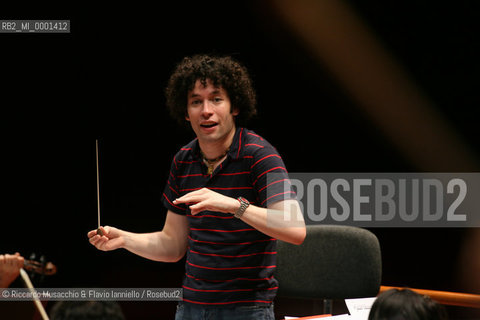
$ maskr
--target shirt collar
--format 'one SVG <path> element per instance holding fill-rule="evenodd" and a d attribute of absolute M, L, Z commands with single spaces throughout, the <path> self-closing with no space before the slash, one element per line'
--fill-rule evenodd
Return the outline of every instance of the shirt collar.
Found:
<path fill-rule="evenodd" d="M 228 155 L 233 159 L 238 159 L 243 157 L 243 152 L 244 148 L 243 148 L 245 132 L 245 129 L 241 127 L 237 127 L 236 130 L 232 143 L 229 150 Z"/>
<path fill-rule="evenodd" d="M 236 131 L 229 149 L 228 156 L 232 159 L 238 159 L 243 157 L 243 152 L 244 148 L 243 148 L 245 133 L 245 129 L 241 127 L 236 127 Z M 192 147 L 192 153 L 195 158 L 200 159 L 202 158 L 200 151 L 199 143 L 197 138 L 196 138 Z"/>

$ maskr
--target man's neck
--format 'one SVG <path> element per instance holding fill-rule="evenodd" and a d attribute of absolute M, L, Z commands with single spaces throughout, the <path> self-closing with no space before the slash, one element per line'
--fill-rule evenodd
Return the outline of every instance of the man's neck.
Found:
<path fill-rule="evenodd" d="M 226 151 L 231 145 L 236 131 L 235 126 L 232 131 L 227 135 L 225 139 L 223 139 L 216 141 L 202 141 L 201 142 L 199 138 L 199 145 L 202 152 L 204 156 L 208 159 L 214 159 L 223 155 Z"/>

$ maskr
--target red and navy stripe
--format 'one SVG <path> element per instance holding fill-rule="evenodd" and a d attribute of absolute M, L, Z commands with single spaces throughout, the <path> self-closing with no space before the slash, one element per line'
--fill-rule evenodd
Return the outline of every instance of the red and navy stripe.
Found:
<path fill-rule="evenodd" d="M 226 159 L 210 176 L 200 157 L 198 141 L 194 140 L 179 150 L 173 159 L 168 180 L 163 195 L 163 203 L 167 209 L 175 213 L 187 216 L 190 226 L 186 265 L 186 274 L 183 286 L 185 302 L 209 305 L 264 304 L 273 302 L 278 285 L 273 275 L 276 264 L 276 240 L 258 231 L 230 214 L 206 211 L 193 216 L 186 205 L 173 205 L 173 200 L 187 193 L 203 188 L 207 188 L 233 198 L 244 197 L 254 204 L 265 207 L 274 202 L 295 197 L 288 179 L 287 170 L 280 155 L 264 138 L 245 128 L 238 128 Z M 271 172 L 275 174 L 273 180 L 267 178 Z"/>

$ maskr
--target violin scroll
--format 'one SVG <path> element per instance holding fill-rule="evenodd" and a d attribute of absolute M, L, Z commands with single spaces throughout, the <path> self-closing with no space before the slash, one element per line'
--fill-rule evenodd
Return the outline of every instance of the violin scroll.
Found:
<path fill-rule="evenodd" d="M 56 266 L 51 262 L 42 263 L 37 261 L 31 260 L 25 260 L 24 263 L 24 268 L 25 270 L 37 273 L 41 275 L 46 275 L 48 276 L 56 274 L 57 270 Z"/>

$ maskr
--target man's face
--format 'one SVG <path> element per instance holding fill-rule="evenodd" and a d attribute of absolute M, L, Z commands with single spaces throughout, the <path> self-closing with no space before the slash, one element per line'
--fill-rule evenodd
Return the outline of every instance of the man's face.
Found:
<path fill-rule="evenodd" d="M 231 112 L 231 104 L 227 92 L 222 88 L 217 88 L 212 85 L 211 81 L 207 79 L 205 88 L 198 79 L 192 91 L 188 93 L 188 98 L 187 115 L 186 120 L 190 122 L 193 129 L 200 141 L 205 143 L 212 142 L 223 142 L 222 139 L 228 139 L 229 136 L 235 129 L 234 115 L 235 117 L 238 113 L 237 109 Z"/>

